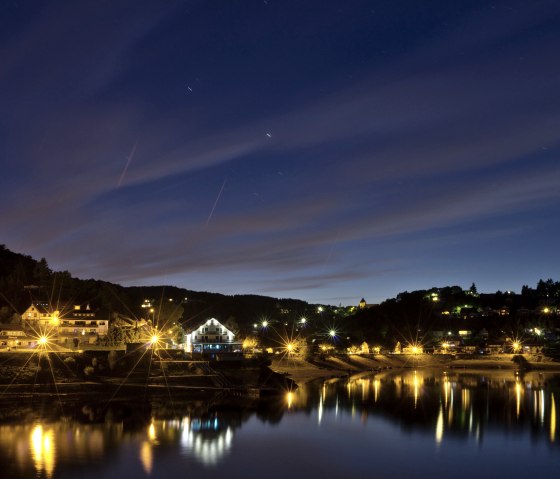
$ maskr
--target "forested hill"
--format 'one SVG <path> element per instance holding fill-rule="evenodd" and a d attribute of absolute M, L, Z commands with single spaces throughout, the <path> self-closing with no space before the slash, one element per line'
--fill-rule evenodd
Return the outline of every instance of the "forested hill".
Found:
<path fill-rule="evenodd" d="M 355 307 L 336 307 L 310 304 L 305 301 L 254 295 L 227 295 L 189 290 L 172 286 L 127 287 L 100 280 L 75 278 L 67 271 L 53 272 L 44 258 L 38 261 L 29 256 L 13 252 L 0 245 L 0 322 L 17 322 L 18 316 L 33 302 L 46 302 L 58 309 L 86 304 L 108 318 L 118 316 L 134 319 L 165 319 L 166 323 L 177 321 L 188 327 L 213 316 L 244 334 L 254 333 L 254 324 L 265 320 L 271 325 L 289 330 L 297 330 L 302 317 L 307 317 L 306 333 L 336 328 L 340 333 L 340 338 L 359 343 L 363 341 L 391 345 L 396 337 L 408 340 L 428 337 L 435 331 L 487 331 L 492 336 L 511 335 L 517 332 L 536 331 L 548 332 L 558 336 L 560 320 L 560 282 L 540 280 L 534 289 L 524 285 L 519 295 L 512 292 L 478 293 L 474 283 L 467 291 L 456 285 L 402 293 L 377 305 L 367 305 L 362 309 Z"/>
<path fill-rule="evenodd" d="M 217 293 L 196 291 L 170 286 L 127 287 L 100 280 L 75 278 L 68 271 L 56 272 L 51 270 L 46 259 L 35 260 L 30 256 L 13 252 L 0 244 L 0 322 L 9 322 L 15 313 L 21 314 L 32 302 L 41 301 L 55 306 L 80 305 L 88 304 L 107 317 L 117 314 L 133 318 L 147 317 L 150 313 L 141 307 L 146 299 L 150 300 L 156 315 L 165 312 L 167 317 L 171 308 L 176 317 L 184 324 L 192 323 L 212 317 L 225 321 L 229 319 L 236 322 L 243 330 L 261 317 L 276 317 L 281 315 L 302 316 L 315 309 L 317 305 L 311 305 L 304 301 L 292 299 L 281 299 L 256 295 L 225 295 Z"/>
<path fill-rule="evenodd" d="M 474 284 L 467 290 L 454 286 L 400 293 L 397 297 L 358 311 L 353 318 L 352 332 L 356 339 L 362 337 L 381 344 L 390 343 L 391 338 L 401 338 L 406 341 L 423 340 L 430 337 L 436 331 L 455 334 L 461 330 L 474 334 L 484 331 L 492 337 L 522 337 L 532 334 L 549 334 L 557 338 L 560 325 L 560 282 L 539 280 L 535 289 L 524 285 L 520 294 L 508 291 L 491 293 L 478 293 Z"/>

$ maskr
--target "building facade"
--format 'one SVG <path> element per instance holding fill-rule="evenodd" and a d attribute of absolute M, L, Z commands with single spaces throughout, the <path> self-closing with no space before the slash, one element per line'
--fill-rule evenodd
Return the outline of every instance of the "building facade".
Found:
<path fill-rule="evenodd" d="M 76 305 L 68 312 L 61 312 L 43 303 L 33 303 L 22 315 L 23 327 L 30 334 L 38 337 L 44 335 L 49 337 L 50 341 L 66 347 L 78 347 L 85 344 L 94 344 L 98 338 L 107 335 L 109 326 L 108 319 L 98 317 L 96 312 L 90 309 L 89 304 L 84 308 L 80 305 Z"/>
<path fill-rule="evenodd" d="M 185 336 L 185 348 L 187 352 L 192 353 L 207 354 L 230 353 L 242 353 L 241 343 L 235 342 L 235 334 L 224 326 L 216 318 L 210 318 L 189 331 Z"/>

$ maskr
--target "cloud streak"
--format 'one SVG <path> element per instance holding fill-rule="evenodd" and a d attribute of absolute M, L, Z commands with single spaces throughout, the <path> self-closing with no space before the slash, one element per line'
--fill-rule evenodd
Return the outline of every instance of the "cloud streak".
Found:
<path fill-rule="evenodd" d="M 362 1 L 344 11 L 354 20 L 351 32 L 326 9 L 309 25 L 319 39 L 283 38 L 281 46 L 267 36 L 267 28 L 284 31 L 256 10 L 250 13 L 259 31 L 244 32 L 212 15 L 205 2 L 161 2 L 141 1 L 131 10 L 127 1 L 94 5 L 59 2 L 35 13 L 0 42 L 0 101 L 5 107 L 5 121 L 0 124 L 0 150 L 7 174 L 1 185 L 2 242 L 22 252 L 47 257 L 53 265 L 80 275 L 130 283 L 165 277 L 192 282 L 202 276 L 211 285 L 228 290 L 221 273 L 236 276 L 235 289 L 270 293 L 302 290 L 311 296 L 348 298 L 361 282 L 375 290 L 386 277 L 405 278 L 415 260 L 410 247 L 416 237 L 442 245 L 440 253 L 454 269 L 465 267 L 438 237 L 463 227 L 498 221 L 496 241 L 513 241 L 515 228 L 552 215 L 558 208 L 560 104 L 557 94 L 558 63 L 554 61 L 560 40 L 552 25 L 560 14 L 556 2 L 517 3 L 510 9 L 498 1 L 496 11 L 474 6 L 461 16 L 446 13 L 446 26 L 434 21 L 421 33 L 402 33 L 400 49 L 393 38 L 369 38 L 380 24 L 358 12 Z M 288 7 L 276 5 L 278 19 L 292 17 Z M 332 69 L 312 71 L 327 55 Z M 469 234 L 482 245 L 487 230 Z M 391 9 L 394 15 L 415 15 L 412 3 L 409 13 Z M 222 31 L 223 39 L 207 37 L 208 32 Z"/>

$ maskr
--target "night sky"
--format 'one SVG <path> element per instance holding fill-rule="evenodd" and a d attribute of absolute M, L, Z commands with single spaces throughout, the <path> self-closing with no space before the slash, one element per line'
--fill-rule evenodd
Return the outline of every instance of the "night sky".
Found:
<path fill-rule="evenodd" d="M 0 6 L 0 242 L 15 251 L 47 259 L 53 269 L 129 285 L 168 285 L 225 293 L 253 293 L 333 304 L 357 304 L 361 297 L 374 304 L 403 291 L 458 284 L 466 289 L 475 281 L 479 291 L 519 290 L 523 284 L 535 285 L 539 278 L 557 278 L 560 270 L 560 1 L 346 0 L 187 0 L 29 1 L 3 0 Z"/>

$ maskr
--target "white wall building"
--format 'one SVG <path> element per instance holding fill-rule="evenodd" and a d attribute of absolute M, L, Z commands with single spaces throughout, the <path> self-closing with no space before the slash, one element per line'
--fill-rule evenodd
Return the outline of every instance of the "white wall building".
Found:
<path fill-rule="evenodd" d="M 189 331 L 185 334 L 186 347 L 186 351 L 192 353 L 210 354 L 224 352 L 241 352 L 241 344 L 235 342 L 235 334 L 224 326 L 216 318 L 210 318 Z"/>

